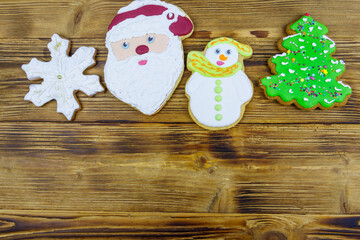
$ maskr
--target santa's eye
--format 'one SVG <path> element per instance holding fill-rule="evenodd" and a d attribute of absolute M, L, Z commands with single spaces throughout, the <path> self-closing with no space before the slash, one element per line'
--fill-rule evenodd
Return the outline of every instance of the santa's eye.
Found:
<path fill-rule="evenodd" d="M 228 55 L 232 54 L 231 53 L 231 50 L 227 50 L 226 53 Z"/>
<path fill-rule="evenodd" d="M 153 43 L 155 39 L 155 37 L 153 36 L 149 36 L 147 39 L 148 43 Z"/>
<path fill-rule="evenodd" d="M 220 53 L 220 49 L 216 49 L 215 52 L 215 54 L 219 54 Z"/>
<path fill-rule="evenodd" d="M 127 42 L 123 42 L 122 46 L 124 49 L 128 49 L 130 44 Z"/>

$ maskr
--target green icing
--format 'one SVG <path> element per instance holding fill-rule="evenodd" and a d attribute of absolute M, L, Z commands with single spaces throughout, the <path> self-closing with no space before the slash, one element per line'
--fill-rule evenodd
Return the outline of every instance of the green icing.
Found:
<path fill-rule="evenodd" d="M 218 102 L 222 101 L 222 96 L 221 95 L 217 95 L 215 98 L 216 101 Z"/>
<path fill-rule="evenodd" d="M 216 106 L 215 104 L 215 109 L 216 111 L 220 111 L 222 108 L 223 107 L 219 104 L 217 104 Z"/>
<path fill-rule="evenodd" d="M 324 35 L 328 33 L 328 30 L 326 26 L 321 23 L 314 21 L 312 17 L 310 16 L 304 16 L 301 18 L 296 22 L 290 26 L 290 28 L 298 33 L 300 33 L 304 35 L 310 34 L 316 36 L 320 36 Z"/>
<path fill-rule="evenodd" d="M 315 21 L 309 16 L 304 16 L 299 20 L 290 26 L 291 29 L 297 32 L 297 34 L 283 38 L 282 46 L 289 50 L 282 54 L 275 55 L 270 61 L 275 64 L 275 69 L 278 74 L 264 78 L 260 81 L 266 88 L 266 92 L 268 96 L 273 97 L 280 96 L 283 101 L 287 102 L 295 99 L 303 108 L 310 108 L 319 103 L 327 109 L 337 102 L 343 102 L 348 95 L 352 92 L 350 87 L 335 79 L 345 71 L 345 63 L 330 56 L 336 49 L 335 42 L 324 35 L 329 31 L 324 25 Z"/>
<path fill-rule="evenodd" d="M 222 119 L 222 115 L 220 114 L 216 114 L 215 118 L 217 121 L 221 121 Z"/>
<path fill-rule="evenodd" d="M 222 81 L 220 80 L 216 80 L 215 84 L 216 82 L 216 85 L 221 85 L 222 83 Z"/>
<path fill-rule="evenodd" d="M 223 89 L 219 86 L 218 85 L 215 89 L 215 93 L 220 94 L 221 93 Z"/>

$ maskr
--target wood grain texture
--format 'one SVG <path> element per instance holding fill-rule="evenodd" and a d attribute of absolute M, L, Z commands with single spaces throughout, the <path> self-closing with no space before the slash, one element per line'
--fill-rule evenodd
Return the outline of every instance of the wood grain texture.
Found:
<path fill-rule="evenodd" d="M 69 122 L 60 114 L 56 113 L 56 102 L 51 102 L 40 108 L 23 100 L 30 84 L 20 67 L 34 57 L 46 62 L 50 60 L 47 44 L 54 32 L 72 41 L 71 54 L 82 45 L 97 48 L 97 65 L 85 73 L 100 75 L 103 84 L 103 68 L 108 54 L 104 44 L 107 26 L 119 8 L 126 5 L 131 1 L 103 0 L 60 0 L 56 1 L 20 0 L 1 0 L 0 8 L 0 239 L 102 239 L 106 238 L 127 239 L 359 239 L 360 203 L 360 85 L 358 75 L 360 71 L 360 29 L 356 25 L 360 20 L 360 5 L 357 0 L 345 1 L 293 1 L 217 0 L 213 1 L 167 0 L 185 10 L 195 24 L 195 33 L 183 42 L 185 54 L 192 50 L 202 51 L 208 42 L 216 37 L 227 36 L 251 45 L 254 50 L 254 56 L 245 62 L 246 72 L 254 85 L 254 95 L 240 124 L 229 130 L 211 133 L 198 127 L 189 116 L 184 88 L 190 72 L 186 70 L 178 88 L 160 113 L 150 117 L 141 114 L 115 98 L 107 91 L 89 99 L 83 92 L 78 94 L 82 107 L 74 122 Z M 285 26 L 301 17 L 306 11 L 329 28 L 328 36 L 337 43 L 337 51 L 334 57 L 345 61 L 347 69 L 341 79 L 353 87 L 353 94 L 346 106 L 328 111 L 303 112 L 292 106 L 283 106 L 266 98 L 257 80 L 269 74 L 267 59 L 278 53 L 277 42 L 286 35 Z"/>
<path fill-rule="evenodd" d="M 24 209 L 72 210 L 86 211 L 90 205 L 93 210 L 164 212 L 233 212 L 256 213 L 309 213 L 313 214 L 330 213 L 349 213 L 346 207 L 349 203 L 344 189 L 349 185 L 349 172 L 359 170 L 360 149 L 352 146 L 360 141 L 360 130 L 356 124 L 336 125 L 271 125 L 241 124 L 240 127 L 221 132 L 212 132 L 201 130 L 191 124 L 119 124 L 115 123 L 91 124 L 46 123 L 46 128 L 41 128 L 45 123 L 1 123 L 0 128 L 0 151 L 3 175 L 0 175 L 0 208 L 5 209 L 19 208 Z M 351 176 L 354 181 L 360 178 Z"/>
<path fill-rule="evenodd" d="M 220 214 L 161 214 L 157 216 L 147 213 L 123 213 L 113 214 L 97 212 L 86 213 L 82 212 L 22 212 L 18 211 L 9 213 L 2 211 L 0 219 L 0 239 L 29 239 L 66 238 L 93 239 L 107 238 L 124 239 L 248 239 L 264 240 L 269 239 L 289 240 L 312 239 L 357 239 L 360 234 L 359 224 L 360 216 L 329 216 L 309 215 L 305 216 L 283 215 L 252 215 L 230 214 L 226 215 Z"/>

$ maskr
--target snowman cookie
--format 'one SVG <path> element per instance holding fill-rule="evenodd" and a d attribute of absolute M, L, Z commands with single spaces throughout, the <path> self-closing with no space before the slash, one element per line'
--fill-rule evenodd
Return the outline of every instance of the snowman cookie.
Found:
<path fill-rule="evenodd" d="M 253 87 L 251 82 L 244 72 L 243 60 L 252 57 L 252 49 L 249 45 L 242 44 L 230 38 L 222 37 L 209 42 L 206 47 L 204 53 L 192 51 L 188 54 L 187 63 L 187 69 L 193 72 L 186 85 L 186 95 L 189 99 L 189 112 L 194 121 L 203 128 L 210 130 L 221 130 L 230 128 L 236 125 L 242 118 L 246 106 L 252 98 L 253 92 Z"/>
<path fill-rule="evenodd" d="M 180 81 L 183 73 L 184 65 L 184 57 L 182 45 L 182 40 L 190 36 L 193 31 L 193 23 L 183 10 L 174 5 L 157 0 L 135 0 L 128 5 L 120 9 L 109 25 L 106 40 L 106 46 L 108 49 L 108 56 L 104 70 L 104 79 L 107 86 L 111 93 L 120 100 L 130 105 L 144 114 L 148 115 L 152 115 L 160 111 L 170 97 Z"/>

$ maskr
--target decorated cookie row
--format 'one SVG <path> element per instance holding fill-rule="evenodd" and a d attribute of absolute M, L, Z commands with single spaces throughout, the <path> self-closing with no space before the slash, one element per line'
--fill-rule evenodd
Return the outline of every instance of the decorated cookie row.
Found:
<path fill-rule="evenodd" d="M 137 0 L 120 9 L 110 24 L 106 37 L 106 44 L 108 55 L 104 70 L 104 79 L 107 87 L 114 96 L 147 115 L 154 115 L 164 106 L 181 80 L 184 68 L 182 40 L 190 36 L 194 28 L 193 23 L 183 10 L 173 5 L 157 0 Z M 302 109 L 314 109 L 318 107 L 324 109 L 345 105 L 351 94 L 351 88 L 336 79 L 345 71 L 345 62 L 334 59 L 331 55 L 336 51 L 335 43 L 325 35 L 328 31 L 324 25 L 315 21 L 307 14 L 288 27 L 286 32 L 290 35 L 279 42 L 279 48 L 283 53 L 270 58 L 268 63 L 273 75 L 262 79 L 260 84 L 268 98 L 277 100 L 283 104 L 294 104 Z M 219 130 L 233 127 L 240 121 L 253 94 L 253 85 L 244 72 L 243 60 L 251 57 L 253 52 L 251 47 L 226 37 L 210 41 L 203 52 L 189 52 L 187 59 L 187 67 L 192 73 L 186 85 L 186 95 L 189 100 L 189 112 L 194 121 L 202 127 L 211 130 Z M 73 119 L 80 106 L 73 92 L 81 91 L 91 96 L 104 91 L 97 75 L 83 75 L 84 70 L 94 65 L 95 48 L 81 47 L 70 57 L 68 56 L 69 42 L 55 34 L 48 46 L 52 58 L 50 62 L 43 62 L 33 59 L 22 67 L 30 80 L 45 79 L 41 84 L 32 84 L 24 99 L 33 102 L 36 106 L 40 106 L 54 99 L 57 101 L 57 111 L 64 114 L 69 120 Z"/>

